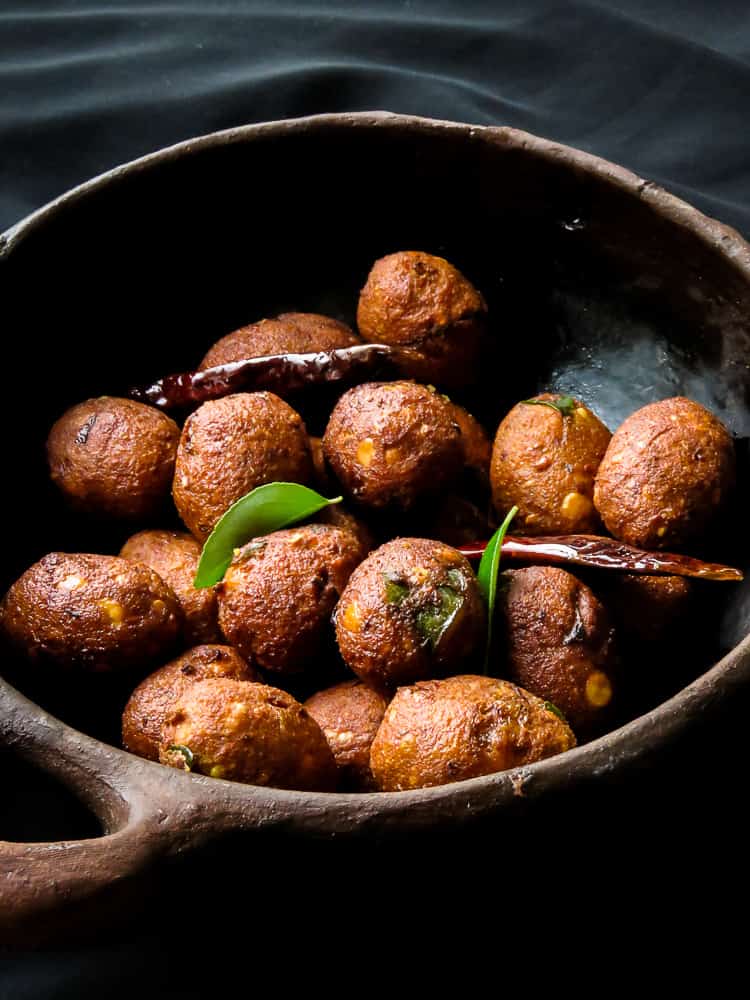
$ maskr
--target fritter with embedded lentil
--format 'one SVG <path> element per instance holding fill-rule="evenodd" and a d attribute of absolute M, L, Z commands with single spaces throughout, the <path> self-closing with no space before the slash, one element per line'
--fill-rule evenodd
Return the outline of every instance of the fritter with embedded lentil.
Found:
<path fill-rule="evenodd" d="M 323 440 L 326 460 L 346 493 L 364 507 L 379 509 L 386 507 L 409 508 L 420 498 L 440 491 L 457 478 L 463 465 L 461 433 L 445 400 L 427 387 L 407 380 L 388 383 L 366 383 L 352 388 L 342 396 L 332 413 Z"/>
<path fill-rule="evenodd" d="M 507 676 L 515 683 L 559 708 L 579 736 L 601 730 L 614 696 L 616 664 L 613 630 L 606 610 L 589 588 L 567 571 L 553 567 L 536 566 L 503 572 L 498 590 L 497 610 L 504 627 L 504 638 L 507 655 Z"/>
<path fill-rule="evenodd" d="M 318 523 L 278 531 L 251 541 L 239 551 L 217 588 L 220 626 L 226 639 L 248 659 L 268 671 L 284 674 L 315 671 L 318 659 L 326 659 L 332 642 L 331 613 L 353 570 L 365 555 L 358 539 L 349 531 Z"/>
<path fill-rule="evenodd" d="M 357 680 L 349 680 L 316 693 L 304 703 L 306 709 L 321 728 L 327 740 L 339 770 L 341 790 L 354 791 L 372 791 L 376 789 L 370 768 L 370 747 L 382 721 L 388 703 L 386 698 Z"/>
<path fill-rule="evenodd" d="M 122 720 L 122 741 L 125 749 L 147 759 L 158 760 L 161 730 L 172 707 L 191 684 L 208 679 L 225 678 L 241 681 L 256 682 L 261 680 L 260 675 L 231 647 L 223 645 L 199 645 L 189 650 L 145 678 L 133 692 L 124 709 Z"/>
<path fill-rule="evenodd" d="M 336 766 L 327 742 L 320 728 L 301 704 L 284 691 L 266 685 L 228 679 L 208 679 L 186 688 L 172 707 L 162 730 L 159 754 L 160 762 L 179 769 L 189 769 L 211 777 L 271 787 L 312 791 L 334 790 L 337 778 Z"/>
<path fill-rule="evenodd" d="M 403 538 L 390 541 L 370 554 L 353 573 L 336 608 L 334 619 L 340 652 L 348 666 L 368 685 L 384 693 L 419 679 L 445 675 L 464 667 L 477 649 L 484 635 L 485 613 L 476 578 L 464 556 L 453 548 L 432 540 L 417 538 Z"/>
<path fill-rule="evenodd" d="M 220 642 L 221 636 L 218 624 L 216 596 L 213 588 L 196 589 L 193 585 L 201 553 L 201 547 L 189 533 L 164 530 L 148 530 L 137 533 L 127 540 L 120 552 L 121 557 L 146 564 L 171 586 L 179 601 L 183 612 L 183 638 L 189 645 Z"/>
<path fill-rule="evenodd" d="M 86 671 L 110 671 L 144 666 L 171 652 L 182 625 L 182 611 L 172 588 L 147 566 L 113 556 L 54 552 L 47 555 L 27 570 L 10 588 L 3 601 L 0 616 L 3 633 L 31 661 Z"/>
<path fill-rule="evenodd" d="M 558 394 L 544 393 L 514 406 L 498 427 L 493 448 L 490 474 L 494 506 L 502 518 L 515 504 L 519 509 L 513 523 L 513 533 L 529 535 L 588 533 L 595 532 L 600 522 L 593 504 L 594 478 L 610 439 L 610 432 L 588 408 L 578 401 Z"/>
<path fill-rule="evenodd" d="M 565 751 L 577 745 L 575 736 L 567 724 L 540 699 L 509 682 L 485 676 L 463 675 L 440 680 L 424 681 L 399 689 L 388 707 L 371 749 L 371 770 L 381 791 L 401 791 L 444 784 L 489 774 L 530 763 Z"/>

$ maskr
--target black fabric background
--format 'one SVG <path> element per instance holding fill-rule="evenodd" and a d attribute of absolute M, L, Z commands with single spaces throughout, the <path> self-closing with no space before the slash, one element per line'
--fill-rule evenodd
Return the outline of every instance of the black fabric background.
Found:
<path fill-rule="evenodd" d="M 582 148 L 624 164 L 750 235 L 750 8 L 744 0 L 545 2 L 541 0 L 382 0 L 365 3 L 280 3 L 174 0 L 170 3 L 12 2 L 0 4 L 0 230 L 64 190 L 111 166 L 184 138 L 243 123 L 322 112 L 379 108 L 467 122 L 512 125 Z M 744 697 L 646 773 L 604 785 L 593 795 L 559 804 L 511 836 L 477 849 L 443 843 L 441 864 L 453 866 L 466 903 L 489 896 L 504 899 L 498 934 L 509 918 L 506 875 L 514 867 L 538 872 L 562 922 L 584 909 L 577 894 L 588 879 L 622 892 L 624 871 L 636 860 L 630 888 L 658 912 L 670 883 L 734 886 L 743 873 L 741 833 L 745 791 L 745 725 L 750 699 Z M 388 881 L 393 862 L 362 853 L 325 856 L 329 891 L 310 891 L 303 858 L 284 859 L 297 882 L 289 895 L 289 923 L 267 927 L 260 914 L 265 882 L 235 912 L 233 899 L 205 914 L 198 898 L 176 914 L 164 897 L 155 904 L 164 916 L 158 931 L 129 926 L 99 944 L 6 962 L 0 974 L 0 997 L 16 1000 L 110 995 L 210 996 L 216 991 L 195 985 L 200 955 L 236 970 L 240 982 L 250 954 L 280 942 L 295 950 L 315 927 L 327 929 L 331 946 L 344 928 L 396 898 L 402 916 L 416 905 L 414 886 Z M 26 833 L 34 835 L 40 792 L 28 793 L 11 781 L 10 809 L 29 810 Z M 245 941 L 225 954 L 229 926 Z M 403 849 L 424 870 L 419 844 Z M 337 863 L 348 869 L 337 884 Z"/>

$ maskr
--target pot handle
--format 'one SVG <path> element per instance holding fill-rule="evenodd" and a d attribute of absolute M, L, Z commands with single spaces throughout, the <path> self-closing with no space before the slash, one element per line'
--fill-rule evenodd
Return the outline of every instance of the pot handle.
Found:
<path fill-rule="evenodd" d="M 44 713 L 0 679 L 0 748 L 20 757 L 62 782 L 95 814 L 102 826 L 104 835 L 92 839 L 39 843 L 0 842 L 0 882 L 4 904 L 0 908 L 0 944 L 38 944 L 92 922 L 100 925 L 104 917 L 124 913 L 136 895 L 143 873 L 172 845 L 181 810 L 158 779 L 158 765 L 152 765 L 89 738 Z"/>

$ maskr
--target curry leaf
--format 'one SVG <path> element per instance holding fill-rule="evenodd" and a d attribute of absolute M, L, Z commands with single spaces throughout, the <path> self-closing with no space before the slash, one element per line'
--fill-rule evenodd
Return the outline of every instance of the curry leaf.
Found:
<path fill-rule="evenodd" d="M 275 482 L 260 486 L 236 501 L 224 514 L 214 528 L 203 548 L 193 586 L 198 589 L 212 586 L 222 579 L 232 560 L 235 550 L 250 540 L 296 523 L 313 515 L 329 505 L 341 502 L 342 497 L 328 499 L 302 485 L 294 483 Z"/>
<path fill-rule="evenodd" d="M 549 701 L 544 701 L 544 708 L 556 716 L 564 722 L 567 722 L 565 716 L 561 710 L 553 703 Z"/>
<path fill-rule="evenodd" d="M 195 762 L 195 757 L 189 746 L 174 744 L 168 747 L 168 752 L 176 752 L 182 755 L 184 759 L 184 769 L 189 772 L 193 769 Z"/>
<path fill-rule="evenodd" d="M 399 605 L 405 600 L 409 593 L 409 585 L 402 579 L 388 572 L 384 572 L 383 576 L 385 583 L 385 597 L 387 603 Z"/>
<path fill-rule="evenodd" d="M 547 406 L 556 410 L 564 416 L 570 416 L 573 414 L 577 404 L 574 398 L 570 396 L 562 396 L 553 400 L 531 399 L 523 400 L 522 403 L 526 405 L 540 405 Z"/>
<path fill-rule="evenodd" d="M 430 605 L 419 609 L 416 615 L 416 627 L 425 642 L 429 644 L 433 651 L 435 650 L 455 619 L 464 602 L 464 596 L 452 587 L 443 585 L 437 588 L 437 595 L 440 601 L 439 606 Z"/>
<path fill-rule="evenodd" d="M 487 608 L 487 641 L 485 655 L 485 673 L 488 668 L 492 636 L 492 629 L 495 607 L 499 566 L 503 541 L 511 522 L 518 511 L 518 506 L 513 506 L 500 526 L 489 541 L 483 554 L 477 574 L 479 587 Z"/>

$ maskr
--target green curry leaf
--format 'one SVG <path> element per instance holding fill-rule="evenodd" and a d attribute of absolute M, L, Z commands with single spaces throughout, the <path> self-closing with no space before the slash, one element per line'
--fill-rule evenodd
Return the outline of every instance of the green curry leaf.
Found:
<path fill-rule="evenodd" d="M 477 575 L 480 591 L 484 599 L 487 609 L 487 640 L 485 656 L 485 673 L 488 668 L 492 636 L 492 629 L 496 600 L 499 566 L 503 541 L 511 522 L 518 511 L 518 506 L 513 506 L 500 526 L 489 541 L 481 560 Z"/>
<path fill-rule="evenodd" d="M 307 487 L 295 483 L 275 482 L 260 486 L 236 501 L 224 514 L 214 528 L 203 548 L 193 586 L 198 589 L 213 586 L 222 579 L 232 560 L 235 550 L 254 538 L 283 528 L 308 518 L 329 505 L 339 503 L 343 497 L 328 499 Z"/>
<path fill-rule="evenodd" d="M 545 700 L 544 704 L 544 708 L 556 716 L 564 722 L 567 722 L 566 718 L 562 711 L 553 703 Z"/>
<path fill-rule="evenodd" d="M 168 752 L 176 752 L 182 755 L 184 759 L 184 770 L 189 772 L 192 771 L 195 764 L 195 756 L 189 747 L 185 745 L 173 744 L 168 747 Z"/>
<path fill-rule="evenodd" d="M 400 605 L 408 595 L 410 589 L 408 583 L 397 576 L 388 572 L 384 572 L 383 576 L 385 583 L 385 597 L 387 603 L 392 604 Z"/>
<path fill-rule="evenodd" d="M 547 406 L 556 410 L 564 416 L 571 416 L 574 412 L 577 404 L 574 398 L 570 396 L 562 396 L 554 400 L 531 399 L 523 400 L 522 403 L 526 405 L 540 405 Z"/>
<path fill-rule="evenodd" d="M 439 605 L 430 604 L 418 610 L 415 621 L 417 629 L 424 640 L 435 650 L 440 641 L 452 624 L 464 602 L 464 596 L 451 586 L 442 585 L 437 588 L 437 594 L 439 598 Z"/>

